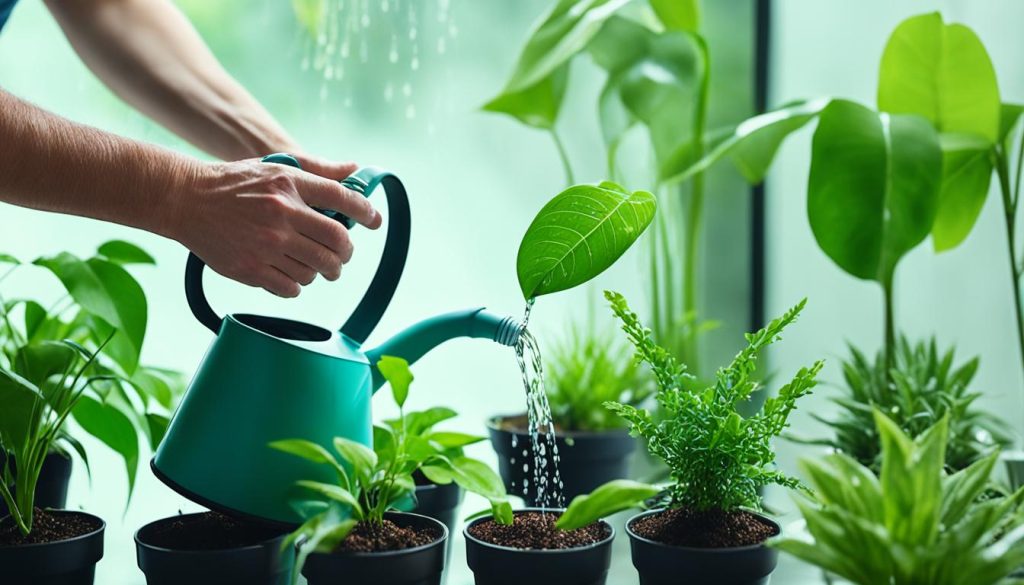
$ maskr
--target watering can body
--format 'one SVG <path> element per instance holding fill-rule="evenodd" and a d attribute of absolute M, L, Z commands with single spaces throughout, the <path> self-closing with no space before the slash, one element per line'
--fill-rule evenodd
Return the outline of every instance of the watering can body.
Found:
<path fill-rule="evenodd" d="M 291 526 L 303 521 L 289 501 L 304 494 L 294 487 L 298 480 L 337 481 L 331 468 L 271 449 L 270 442 L 301 437 L 332 450 L 333 439 L 340 436 L 372 446 L 371 396 L 385 382 L 374 365 L 381 355 L 396 355 L 413 362 L 436 345 L 454 337 L 481 337 L 512 346 L 518 338 L 519 326 L 513 319 L 475 309 L 442 315 L 414 325 L 377 348 L 364 351 L 362 343 L 376 325 L 390 301 L 402 271 L 408 247 L 409 213 L 404 188 L 394 175 L 364 168 L 348 179 L 347 186 L 368 195 L 381 183 L 386 188 L 390 213 L 387 240 L 382 260 L 366 296 L 339 332 L 293 320 L 249 314 L 233 314 L 220 319 L 209 306 L 202 291 L 202 261 L 192 254 L 186 270 L 186 291 L 191 309 L 199 320 L 217 334 L 195 374 L 152 461 L 151 468 L 162 481 L 186 497 L 212 509 L 247 518 Z M 293 163 L 278 156 L 268 162 Z M 341 215 L 334 218 L 351 224 Z"/>

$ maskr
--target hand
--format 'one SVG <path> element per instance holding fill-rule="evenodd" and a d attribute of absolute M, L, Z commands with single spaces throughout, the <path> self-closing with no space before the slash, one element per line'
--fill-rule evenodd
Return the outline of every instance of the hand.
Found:
<path fill-rule="evenodd" d="M 353 246 L 348 231 L 342 224 L 315 211 L 310 206 L 339 211 L 369 229 L 378 229 L 383 219 L 364 196 L 337 183 L 357 169 L 355 163 L 336 163 L 298 155 L 302 170 L 284 165 L 263 163 L 255 159 L 234 162 L 203 164 L 188 183 L 183 196 L 177 198 L 171 235 L 197 255 L 216 272 L 245 284 L 261 287 L 281 297 L 294 297 L 319 274 L 332 281 L 340 276 L 341 266 L 352 258 Z"/>

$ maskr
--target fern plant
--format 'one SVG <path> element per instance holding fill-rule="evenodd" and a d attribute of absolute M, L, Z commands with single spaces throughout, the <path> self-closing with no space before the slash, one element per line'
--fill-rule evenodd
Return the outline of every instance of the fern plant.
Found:
<path fill-rule="evenodd" d="M 634 360 L 622 360 L 624 348 L 610 332 L 598 332 L 590 319 L 588 324 L 584 327 L 574 323 L 567 335 L 559 340 L 553 347 L 548 364 L 547 391 L 554 422 L 559 428 L 570 431 L 605 431 L 625 426 L 624 421 L 604 406 L 606 402 L 612 401 L 636 407 L 640 406 L 653 395 L 654 386 L 650 378 Z"/>
<path fill-rule="evenodd" d="M 859 585 L 990 585 L 999 582 L 1024 563 L 1024 516 L 1021 512 L 1024 489 L 1008 497 L 984 497 L 998 454 L 992 453 L 953 475 L 944 474 L 950 418 L 945 417 L 914 439 L 877 408 L 872 413 L 881 448 L 881 471 L 879 475 L 844 453 L 835 453 L 817 461 L 804 461 L 802 467 L 815 488 L 820 506 L 798 501 L 810 539 L 783 538 L 771 543 L 785 552 Z"/>
<path fill-rule="evenodd" d="M 830 446 L 877 472 L 881 469 L 881 452 L 878 431 L 874 422 L 874 408 L 879 409 L 910 437 L 917 437 L 944 417 L 948 417 L 948 427 L 945 466 L 954 471 L 964 469 L 998 447 L 1008 447 L 1011 442 L 1008 426 L 995 416 L 977 409 L 975 403 L 982 393 L 969 390 L 979 364 L 977 357 L 955 367 L 954 349 L 939 351 L 935 340 L 913 344 L 902 336 L 897 343 L 892 370 L 886 376 L 886 358 L 881 351 L 873 361 L 855 347 L 850 346 L 850 358 L 843 363 L 844 384 L 840 396 L 832 399 L 841 410 L 834 420 L 811 413 L 814 418 L 828 425 L 834 432 L 834 438 L 814 441 L 796 439 L 800 442 Z"/>
<path fill-rule="evenodd" d="M 753 377 L 759 352 L 779 339 L 782 331 L 796 320 L 806 301 L 801 302 L 761 330 L 746 336 L 748 345 L 736 355 L 731 364 L 718 370 L 712 385 L 702 389 L 687 389 L 687 368 L 652 338 L 651 331 L 643 326 L 620 294 L 606 291 L 606 296 L 636 352 L 636 359 L 649 365 L 657 383 L 656 398 L 660 407 L 660 415 L 656 420 L 649 411 L 611 401 L 605 405 L 627 421 L 633 434 L 644 439 L 651 454 L 664 461 L 670 472 L 670 483 L 664 491 L 661 504 L 672 509 L 684 509 L 700 513 L 714 511 L 733 512 L 745 507 L 761 509 L 758 488 L 772 483 L 795 489 L 801 487 L 799 481 L 774 469 L 775 455 L 770 442 L 786 428 L 788 418 L 799 398 L 811 392 L 823 362 L 800 369 L 791 381 L 780 388 L 776 396 L 767 399 L 761 411 L 746 419 L 737 410 L 760 386 Z M 566 529 L 583 526 L 611 513 L 639 504 L 652 493 L 634 482 L 611 482 L 586 495 L 575 498 L 557 525 Z"/>

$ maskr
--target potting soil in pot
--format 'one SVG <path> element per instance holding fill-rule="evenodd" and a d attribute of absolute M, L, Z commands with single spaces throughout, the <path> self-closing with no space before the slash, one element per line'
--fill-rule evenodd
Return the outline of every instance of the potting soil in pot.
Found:
<path fill-rule="evenodd" d="M 727 512 L 716 510 L 697 512 L 681 509 L 674 509 L 639 518 L 630 525 L 631 530 L 638 535 L 647 539 L 668 545 L 698 548 L 726 548 L 758 545 L 777 534 L 776 528 L 762 521 L 755 515 L 745 511 Z"/>
<path fill-rule="evenodd" d="M 527 304 L 522 321 L 522 329 L 515 347 L 517 361 L 520 368 L 527 398 L 528 429 L 531 442 L 530 446 L 523 445 L 524 471 L 528 466 L 524 459 L 528 456 L 528 449 L 532 449 L 533 467 L 533 481 L 537 495 L 535 503 L 542 508 L 556 507 L 562 508 L 565 504 L 562 492 L 564 485 L 561 479 L 558 468 L 560 458 L 556 441 L 556 435 L 546 392 L 542 360 L 538 344 L 527 328 L 534 300 L 532 298 Z M 524 495 L 528 493 L 530 479 L 524 479 L 524 485 L 520 486 Z M 517 447 L 515 435 L 513 435 L 513 448 Z"/>
<path fill-rule="evenodd" d="M 607 538 L 609 531 L 604 524 L 596 523 L 578 529 L 567 531 L 554 528 L 560 514 L 536 512 L 523 512 L 515 514 L 513 525 L 501 525 L 489 520 L 473 525 L 468 529 L 470 534 L 480 540 L 496 545 L 520 549 L 547 550 L 568 549 L 592 545 Z"/>
<path fill-rule="evenodd" d="M 402 527 L 385 518 L 380 526 L 364 522 L 360 522 L 338 546 L 336 551 L 359 552 L 376 552 L 391 551 L 412 548 L 429 544 L 441 537 L 440 533 L 429 527 L 418 528 L 414 527 Z"/>
<path fill-rule="evenodd" d="M 65 514 L 58 515 L 50 514 L 36 507 L 33 516 L 32 532 L 28 536 L 24 536 L 10 517 L 6 518 L 0 525 L 0 546 L 16 546 L 57 542 L 90 533 L 100 528 L 101 524 L 94 519 L 86 516 Z"/>
<path fill-rule="evenodd" d="M 214 512 L 184 516 L 175 519 L 147 534 L 146 541 L 148 545 L 175 550 L 188 550 L 203 551 L 240 548 L 259 544 L 282 535 L 282 531 L 254 523 L 246 522 Z"/>

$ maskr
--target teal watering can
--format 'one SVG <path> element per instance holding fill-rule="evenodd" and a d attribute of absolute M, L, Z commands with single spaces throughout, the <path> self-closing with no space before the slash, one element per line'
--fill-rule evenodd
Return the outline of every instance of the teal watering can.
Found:
<path fill-rule="evenodd" d="M 383 256 L 368 290 L 350 317 L 337 332 L 299 321 L 251 314 L 217 315 L 208 303 L 202 288 L 203 261 L 190 253 L 184 281 L 187 299 L 195 317 L 217 335 L 200 365 L 151 463 L 154 473 L 171 488 L 193 501 L 224 513 L 290 526 L 302 520 L 289 504 L 296 480 L 305 479 L 331 482 L 336 479 L 328 466 L 318 465 L 268 448 L 270 441 L 301 437 L 330 448 L 337 435 L 372 445 L 371 397 L 385 382 L 375 366 L 381 355 L 399 356 L 412 363 L 438 344 L 456 337 L 486 338 L 510 347 L 517 342 L 521 326 L 511 317 L 496 316 L 481 308 L 450 313 L 422 321 L 375 348 L 366 350 L 361 346 L 378 323 L 396 291 L 409 248 L 410 214 L 406 191 L 395 174 L 365 167 L 341 182 L 347 187 L 368 196 L 379 186 L 385 189 L 390 216 Z M 293 157 L 281 154 L 268 156 L 263 161 L 300 166 Z M 337 212 L 318 210 L 352 228 L 354 222 Z"/>

